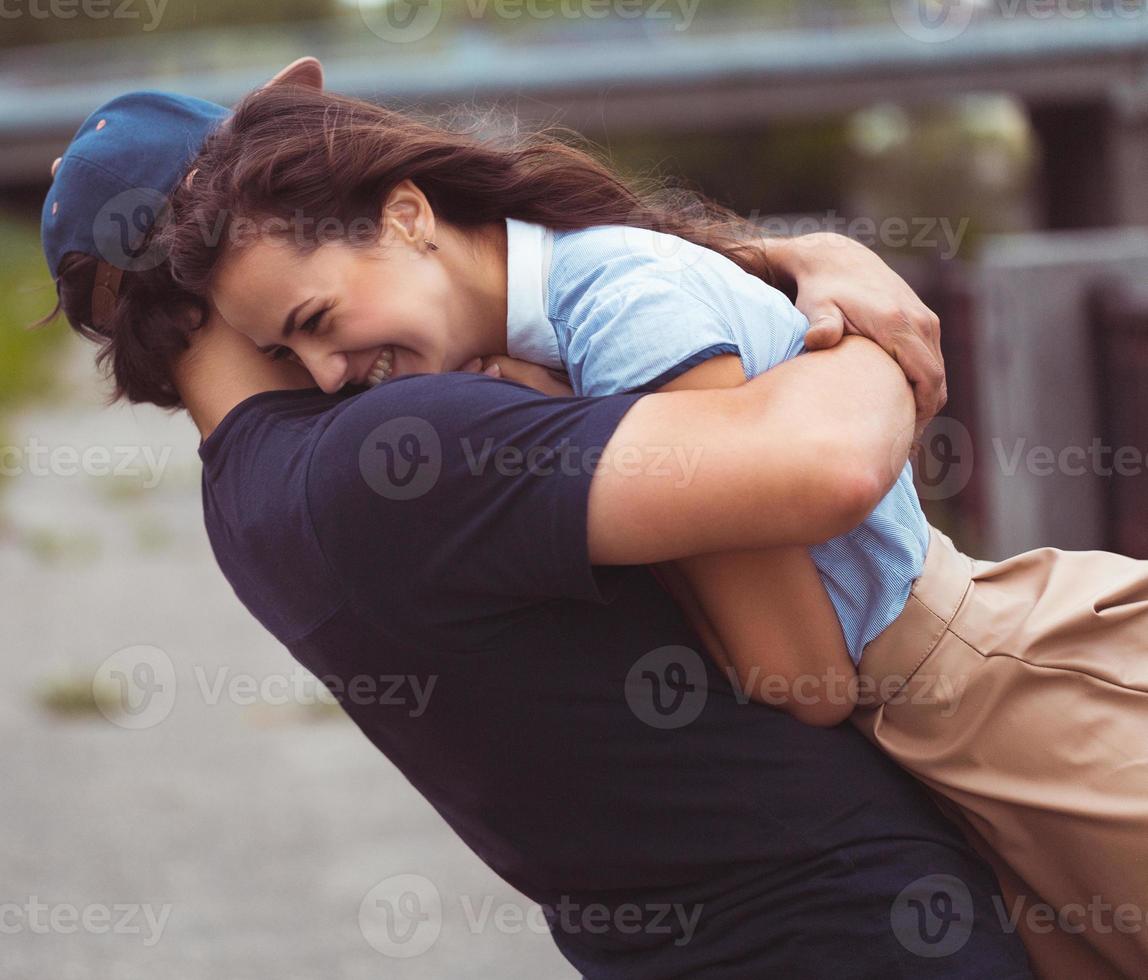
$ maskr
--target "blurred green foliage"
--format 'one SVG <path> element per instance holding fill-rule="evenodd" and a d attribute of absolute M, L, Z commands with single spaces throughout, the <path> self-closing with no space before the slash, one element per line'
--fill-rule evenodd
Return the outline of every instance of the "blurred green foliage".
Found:
<path fill-rule="evenodd" d="M 37 329 L 28 328 L 53 308 L 56 294 L 40 249 L 37 228 L 30 222 L 0 214 L 0 254 L 4 257 L 0 267 L 0 416 L 21 400 L 50 391 L 54 374 L 51 368 L 51 353 L 69 328 L 64 320 Z"/>

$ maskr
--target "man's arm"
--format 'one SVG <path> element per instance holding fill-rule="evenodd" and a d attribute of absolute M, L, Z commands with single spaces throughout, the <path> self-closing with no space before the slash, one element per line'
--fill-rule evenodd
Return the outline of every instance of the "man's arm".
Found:
<path fill-rule="evenodd" d="M 835 610 L 805 545 L 745 550 L 700 554 L 654 565 L 659 579 L 678 603 L 710 654 L 748 696 L 786 710 L 808 724 L 832 726 L 843 722 L 854 708 L 849 681 L 856 675 Z M 729 389 L 747 385 L 744 369 L 737 355 L 718 355 L 694 367 L 659 389 L 664 392 L 698 389 Z M 546 368 L 507 357 L 479 358 L 465 369 L 502 376 L 554 396 L 570 396 L 570 386 L 560 384 Z"/>
<path fill-rule="evenodd" d="M 806 546 L 763 548 L 696 555 L 656 566 L 665 586 L 671 591 L 711 654 L 749 697 L 782 708 L 808 724 L 831 727 L 847 720 L 854 707 L 849 681 L 857 675 L 834 607 Z M 747 383 L 739 357 L 729 355 L 712 358 L 675 379 L 662 391 L 743 387 Z"/>
<path fill-rule="evenodd" d="M 698 554 L 827 540 L 861 522 L 902 470 L 913 420 L 911 393 L 899 369 L 871 342 L 850 337 L 831 351 L 804 354 L 735 389 L 616 395 L 602 398 L 548 398 L 524 386 L 468 374 L 411 375 L 345 400 L 317 443 L 308 468 L 308 506 L 318 542 L 353 603 L 391 630 L 407 618 L 450 639 L 463 627 L 499 622 L 494 614 L 558 596 L 600 602 L 618 578 L 600 565 L 653 563 Z"/>
<path fill-rule="evenodd" d="M 903 280 L 870 249 L 846 237 L 828 232 L 785 239 L 749 239 L 746 244 L 763 248 L 767 264 L 778 287 L 788 293 L 811 324 L 804 343 L 809 351 L 831 348 L 847 334 L 869 337 L 898 363 L 913 386 L 917 408 L 918 438 L 926 423 L 943 408 L 948 398 L 940 342 L 940 321 Z"/>
<path fill-rule="evenodd" d="M 664 392 L 639 399 L 624 416 L 609 441 L 590 487 L 588 514 L 589 559 L 596 564 L 651 563 L 714 552 L 822 542 L 860 524 L 895 482 L 908 455 L 914 424 L 913 397 L 901 371 L 874 343 L 850 337 L 836 348 L 791 359 L 736 389 Z"/>

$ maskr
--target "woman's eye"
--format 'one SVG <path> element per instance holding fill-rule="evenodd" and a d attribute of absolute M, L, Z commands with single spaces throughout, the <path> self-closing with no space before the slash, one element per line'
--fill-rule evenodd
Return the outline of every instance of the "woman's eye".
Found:
<path fill-rule="evenodd" d="M 268 352 L 268 356 L 274 361 L 280 361 L 291 357 L 293 353 L 289 347 L 279 346 Z"/>
<path fill-rule="evenodd" d="M 310 316 L 304 323 L 300 325 L 299 329 L 305 333 L 312 334 L 318 329 L 321 318 L 327 311 L 327 307 Z"/>

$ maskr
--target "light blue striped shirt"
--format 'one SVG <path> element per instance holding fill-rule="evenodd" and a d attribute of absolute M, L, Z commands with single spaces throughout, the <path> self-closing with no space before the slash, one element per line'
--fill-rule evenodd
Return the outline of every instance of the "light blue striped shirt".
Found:
<path fill-rule="evenodd" d="M 739 353 L 747 379 L 801 353 L 808 322 L 782 294 L 717 253 L 669 235 L 621 226 L 600 226 L 573 232 L 554 232 L 541 226 L 509 219 L 508 224 L 508 351 L 512 356 L 567 370 L 576 394 L 592 396 L 657 388 L 709 357 L 722 353 Z M 906 464 L 896 484 L 861 525 L 844 535 L 809 549 L 838 615 L 851 657 L 857 663 L 865 646 L 895 619 L 905 605 L 912 582 L 922 571 L 930 533 L 912 481 L 911 465 Z"/>

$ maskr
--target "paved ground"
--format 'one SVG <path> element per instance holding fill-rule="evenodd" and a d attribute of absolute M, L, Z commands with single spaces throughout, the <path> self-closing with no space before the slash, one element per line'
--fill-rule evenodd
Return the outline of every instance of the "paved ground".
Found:
<path fill-rule="evenodd" d="M 6 422 L 0 443 L 29 449 L 22 461 L 9 451 L 0 462 L 9 473 L 0 495 L 0 586 L 4 612 L 0 659 L 7 681 L 0 690 L 0 970 L 5 980 L 123 980 L 363 978 L 567 978 L 576 976 L 540 929 L 532 904 L 490 873 L 355 727 L 336 711 L 306 706 L 313 687 L 277 705 L 283 686 L 247 705 L 245 694 L 215 696 L 215 686 L 249 675 L 255 682 L 303 676 L 287 652 L 250 620 L 213 564 L 201 523 L 195 434 L 183 417 L 137 409 L 100 410 L 86 348 L 78 347 L 66 358 L 73 398 Z M 87 679 L 99 671 L 102 690 L 128 693 L 127 712 L 53 712 L 38 697 L 45 684 L 64 697 L 70 675 Z M 85 474 L 74 473 L 69 446 L 79 455 L 90 448 Z M 99 475 L 117 465 L 129 475 Z"/>

